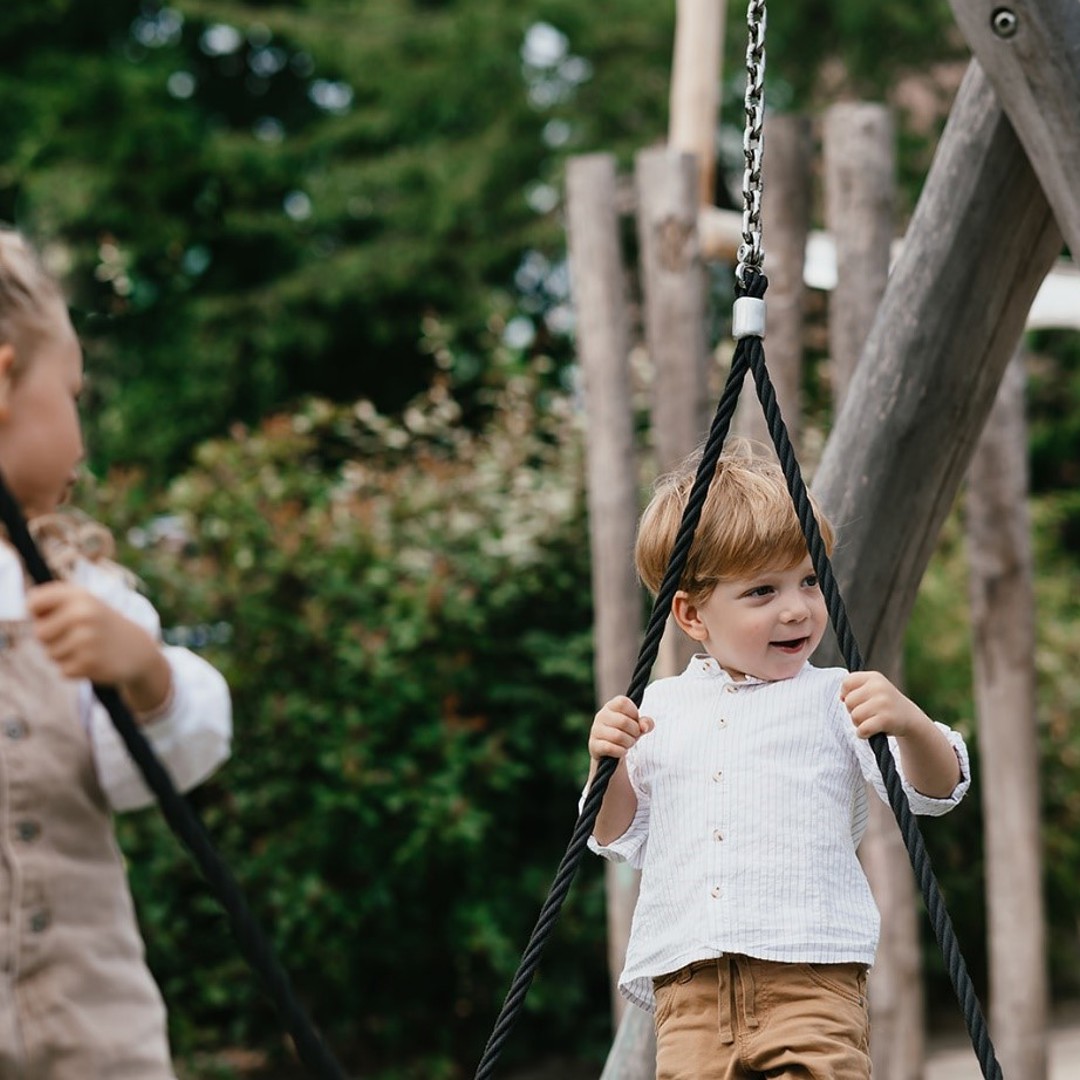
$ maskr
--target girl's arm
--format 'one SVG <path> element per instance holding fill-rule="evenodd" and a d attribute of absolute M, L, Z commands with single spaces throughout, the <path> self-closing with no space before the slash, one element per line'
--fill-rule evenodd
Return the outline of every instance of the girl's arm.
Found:
<path fill-rule="evenodd" d="M 50 583 L 30 591 L 26 600 L 40 640 L 66 676 L 117 686 L 178 790 L 187 791 L 210 775 L 228 756 L 232 730 L 230 694 L 224 679 L 209 663 L 187 650 L 161 645 L 160 620 L 152 605 L 115 572 L 80 562 L 71 581 Z M 103 707 L 96 702 L 88 682 L 80 687 L 80 713 L 91 740 L 100 783 L 114 810 L 126 810 L 150 804 L 152 796 Z"/>

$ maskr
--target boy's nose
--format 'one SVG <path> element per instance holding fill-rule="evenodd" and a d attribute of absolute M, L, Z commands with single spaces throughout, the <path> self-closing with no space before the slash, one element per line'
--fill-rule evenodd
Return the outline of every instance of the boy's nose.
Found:
<path fill-rule="evenodd" d="M 783 614 L 784 621 L 789 622 L 800 622 L 809 617 L 810 612 L 809 605 L 801 599 L 789 601 Z"/>

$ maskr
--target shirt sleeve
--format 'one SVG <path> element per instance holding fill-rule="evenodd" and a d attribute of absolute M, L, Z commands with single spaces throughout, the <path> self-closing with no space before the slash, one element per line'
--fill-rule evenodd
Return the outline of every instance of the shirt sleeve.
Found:
<path fill-rule="evenodd" d="M 210 776 L 229 755 L 232 730 L 231 699 L 225 679 L 211 664 L 185 648 L 161 646 L 172 675 L 171 696 L 161 711 L 140 728 L 179 791 L 188 791 Z M 91 740 L 98 777 L 111 807 L 117 811 L 136 809 L 153 803 L 153 796 L 103 706 L 96 699 L 88 682 L 81 690 L 81 715 Z M 74 579 L 151 634 L 158 642 L 161 638 L 160 619 L 154 607 L 117 575 L 89 564 L 81 564 Z"/>
<path fill-rule="evenodd" d="M 968 751 L 963 737 L 945 724 L 934 721 L 934 725 L 947 739 L 957 757 L 960 770 L 960 780 L 950 794 L 943 798 L 930 797 L 918 791 L 907 779 L 904 772 L 897 739 L 893 736 L 887 736 L 888 746 L 896 766 L 909 806 L 913 814 L 925 816 L 940 816 L 952 810 L 965 796 L 970 786 L 971 774 Z M 843 714 L 841 719 L 847 721 L 844 725 L 857 757 L 863 776 L 873 787 L 884 803 L 889 804 L 888 793 L 875 755 L 869 740 L 859 738 L 840 702 L 839 707 Z"/>
<path fill-rule="evenodd" d="M 613 862 L 628 862 L 634 869 L 642 869 L 644 862 L 649 828 L 650 812 L 650 804 L 648 795 L 640 789 L 635 779 L 634 747 L 627 754 L 628 773 L 636 798 L 636 808 L 634 816 L 626 831 L 608 844 L 602 845 L 592 834 L 586 843 L 591 851 Z M 589 790 L 586 785 L 579 802 L 579 814 Z"/>
<path fill-rule="evenodd" d="M 642 869 L 645 860 L 650 820 L 650 805 L 649 786 L 642 776 L 643 762 L 639 742 L 630 748 L 626 756 L 627 772 L 636 800 L 635 814 L 626 831 L 606 845 L 599 844 L 595 836 L 590 836 L 587 844 L 591 851 L 613 862 L 627 862 L 635 869 Z M 656 702 L 652 698 L 653 683 L 645 689 L 640 711 L 644 715 L 655 715 Z M 579 801 L 579 813 L 589 790 L 586 786 Z"/>

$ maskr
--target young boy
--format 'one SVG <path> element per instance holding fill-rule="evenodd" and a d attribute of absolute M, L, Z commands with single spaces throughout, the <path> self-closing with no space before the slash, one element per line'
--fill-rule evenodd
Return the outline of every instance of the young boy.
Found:
<path fill-rule="evenodd" d="M 590 784 L 600 758 L 618 759 L 589 843 L 594 852 L 644 871 L 619 990 L 632 1002 L 656 1015 L 658 1080 L 731 1080 L 763 1076 L 808 1080 L 866 1080 L 870 1075 L 866 974 L 878 941 L 879 915 L 855 852 L 867 821 L 866 780 L 887 798 L 868 737 L 886 732 L 913 813 L 939 815 L 956 806 L 970 785 L 967 753 L 962 737 L 929 717 L 878 672 L 815 668 L 807 662 L 826 629 L 826 609 L 780 467 L 740 444 L 722 455 L 671 611 L 678 625 L 703 648 L 680 675 L 651 683 L 639 711 L 627 697 L 615 697 L 598 711 L 589 736 Z M 654 594 L 660 586 L 696 471 L 693 461 L 661 481 L 640 522 L 635 556 L 639 575 Z M 827 550 L 832 550 L 833 529 L 815 508 Z"/>

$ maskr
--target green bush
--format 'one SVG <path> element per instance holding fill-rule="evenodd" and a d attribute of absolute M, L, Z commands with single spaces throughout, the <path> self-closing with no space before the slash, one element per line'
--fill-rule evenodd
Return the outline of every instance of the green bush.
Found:
<path fill-rule="evenodd" d="M 452 399 L 438 388 L 393 423 L 362 402 L 351 409 L 318 402 L 201 448 L 194 468 L 173 483 L 161 507 L 185 522 L 187 543 L 155 543 L 129 553 L 169 624 L 228 624 L 231 640 L 206 651 L 233 687 L 236 732 L 233 757 L 220 775 L 193 796 L 312 1013 L 343 1060 L 366 1076 L 458 1077 L 477 1062 L 573 825 L 592 710 L 591 608 L 578 433 L 567 402 L 553 399 L 537 410 L 534 380 L 511 375 L 494 403 L 494 420 L 482 437 L 461 428 Z M 151 961 L 170 1005 L 174 1041 L 180 1053 L 224 1045 L 278 1047 L 277 1022 L 238 957 L 222 915 L 153 812 L 127 818 L 120 827 Z M 589 867 L 571 897 L 506 1060 L 565 1045 L 598 1053 L 608 1036 L 602 873 Z M 148 520 L 137 484 L 115 477 L 98 510 L 121 529 Z"/>

